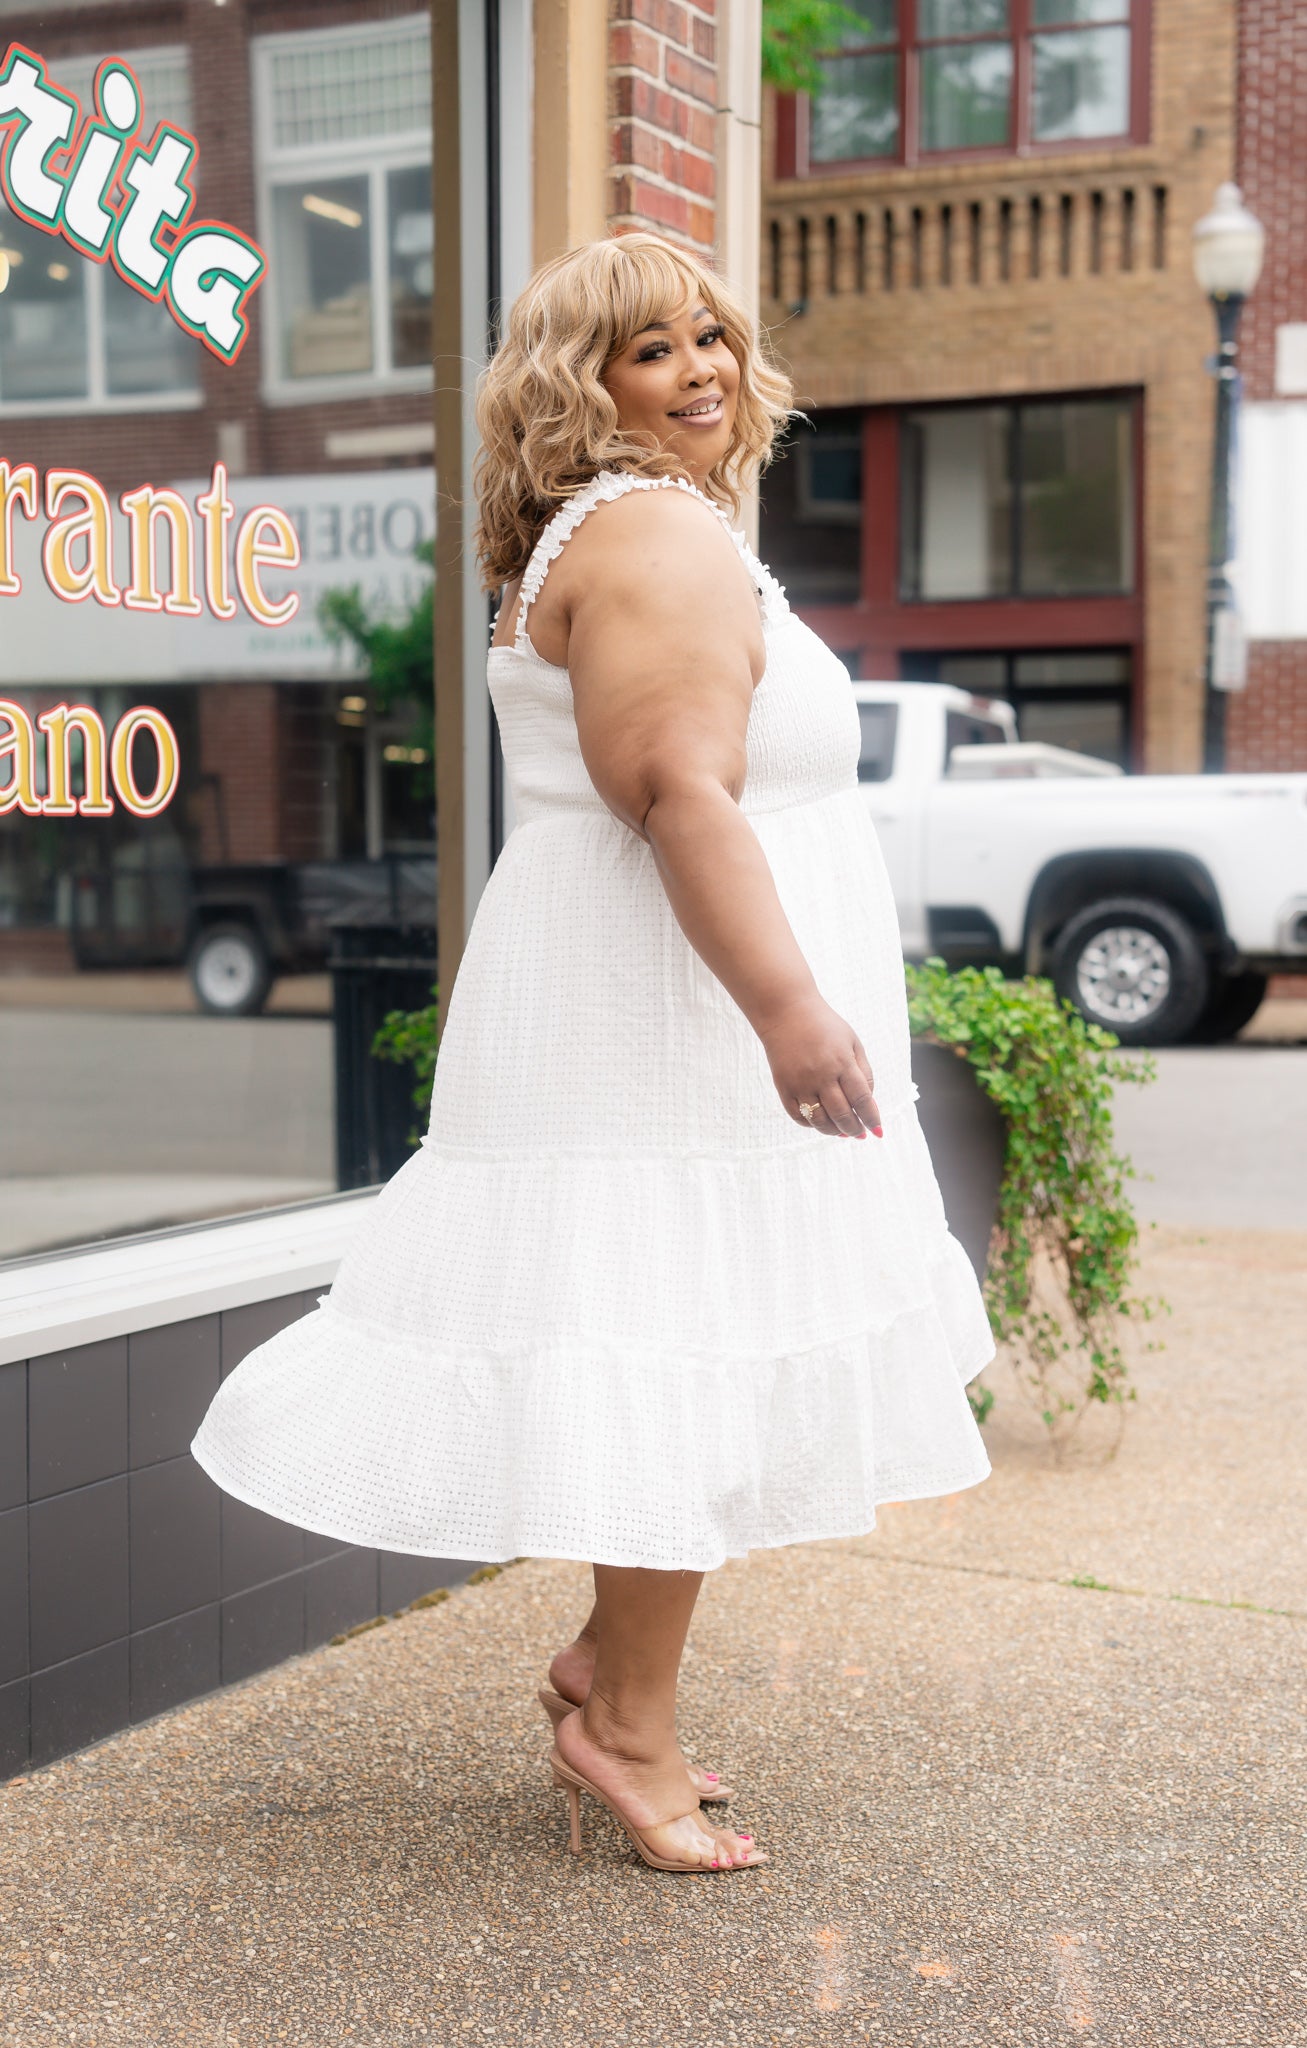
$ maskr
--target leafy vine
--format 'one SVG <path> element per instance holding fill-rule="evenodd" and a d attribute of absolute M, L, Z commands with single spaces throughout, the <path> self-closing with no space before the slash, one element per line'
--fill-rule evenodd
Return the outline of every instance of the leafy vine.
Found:
<path fill-rule="evenodd" d="M 984 1283 L 985 1303 L 997 1342 L 1006 1344 L 1019 1382 L 1034 1401 L 1058 1453 L 1087 1413 L 1097 1404 L 1123 1406 L 1137 1398 L 1117 1336 L 1117 1318 L 1149 1320 L 1170 1306 L 1159 1298 L 1130 1293 L 1139 1228 L 1124 1183 L 1136 1170 L 1113 1150 L 1111 1104 L 1115 1083 L 1143 1084 L 1157 1075 L 1152 1056 L 1121 1053 L 1115 1035 L 1087 1021 L 1040 976 L 1008 981 L 997 967 L 949 969 L 940 958 L 906 967 L 910 1027 L 913 1035 L 950 1048 L 969 1060 L 977 1079 L 1006 1119 L 1007 1145 L 998 1212 Z M 984 1420 L 994 1397 L 971 1396 L 979 1420 Z"/>

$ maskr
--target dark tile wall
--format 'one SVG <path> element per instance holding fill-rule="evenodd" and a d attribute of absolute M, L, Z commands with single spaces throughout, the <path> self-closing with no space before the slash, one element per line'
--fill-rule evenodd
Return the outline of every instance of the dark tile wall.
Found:
<path fill-rule="evenodd" d="M 222 1492 L 189 1454 L 190 1441 L 223 1375 L 274 1332 L 314 1309 L 321 1288 L 0 1367 L 0 1780 L 42 1764 L 191 1698 L 243 1678 L 435 1588 L 464 1580 L 474 1564 L 347 1546 L 269 1516 Z"/>

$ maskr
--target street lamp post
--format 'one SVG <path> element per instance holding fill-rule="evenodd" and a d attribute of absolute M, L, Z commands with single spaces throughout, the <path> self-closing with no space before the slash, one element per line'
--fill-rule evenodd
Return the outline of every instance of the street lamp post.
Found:
<path fill-rule="evenodd" d="M 1193 251 L 1196 278 L 1212 302 L 1217 326 L 1217 350 L 1210 363 L 1217 383 L 1206 596 L 1203 762 L 1204 772 L 1221 772 L 1225 766 L 1226 699 L 1230 689 L 1243 687 L 1245 659 L 1240 615 L 1228 574 L 1231 555 L 1231 463 L 1241 382 L 1237 366 L 1237 335 L 1244 302 L 1254 288 L 1262 266 L 1264 229 L 1243 203 L 1239 186 L 1228 182 L 1218 187 L 1213 208 L 1195 225 Z"/>

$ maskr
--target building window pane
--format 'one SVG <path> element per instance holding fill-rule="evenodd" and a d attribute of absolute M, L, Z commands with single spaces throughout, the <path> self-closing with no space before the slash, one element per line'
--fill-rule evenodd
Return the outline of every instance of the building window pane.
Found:
<path fill-rule="evenodd" d="M 1107 684 L 1128 685 L 1131 671 L 1130 655 L 1124 651 L 1088 650 L 1017 655 L 1014 662 L 1014 679 L 1017 687 L 1066 688 Z"/>
<path fill-rule="evenodd" d="M 923 151 L 955 150 L 1006 145 L 1010 139 L 1010 112 L 1013 59 L 1010 42 L 979 43 L 927 46 L 920 55 L 921 101 L 921 134 Z"/>
<path fill-rule="evenodd" d="M 903 545 L 902 576 L 903 596 L 915 599 L 975 598 L 1006 594 L 1012 588 L 1010 414 L 1004 407 L 972 407 L 906 415 L 903 424 L 902 523 Z"/>
<path fill-rule="evenodd" d="M 278 186 L 274 197 L 275 255 L 273 274 L 279 281 L 279 305 L 286 371 L 292 378 L 308 378 L 371 370 L 373 361 L 370 275 L 371 235 L 367 178 L 314 178 L 302 184 Z"/>
<path fill-rule="evenodd" d="M 184 333 L 164 306 L 147 300 L 121 280 L 108 261 L 98 264 L 55 238 L 16 220 L 0 207 L 0 244 L 12 250 L 10 283 L 0 300 L 0 403 L 31 404 L 145 398 L 195 390 L 199 344 Z M 160 120 L 190 130 L 189 54 L 181 47 L 131 51 L 130 61 L 140 86 L 143 136 L 148 140 Z M 92 111 L 96 57 L 77 57 L 57 65 L 58 83 L 79 98 L 85 112 Z"/>
<path fill-rule="evenodd" d="M 1002 34 L 1009 28 L 1009 0 L 918 0 L 918 34 L 921 40 L 929 41 L 961 36 Z"/>
<path fill-rule="evenodd" d="M 1033 38 L 1034 71 L 1032 128 L 1036 140 L 1045 141 L 1094 138 L 1126 134 L 1129 124 L 1130 31 L 1125 25 L 1038 35 Z"/>
<path fill-rule="evenodd" d="M 894 53 L 884 52 L 828 60 L 823 64 L 824 81 L 821 92 L 812 103 L 808 156 L 813 163 L 894 156 L 897 152 L 899 133 L 898 98 L 898 59 Z"/>
<path fill-rule="evenodd" d="M 1063 700 L 1039 697 L 1021 699 L 1018 710 L 1019 731 L 1023 740 L 1043 742 L 1125 766 L 1127 762 L 1127 706 L 1123 697 L 1082 697 Z"/>
<path fill-rule="evenodd" d="M 1126 591 L 1131 588 L 1134 546 L 1133 515 L 1132 405 L 1129 400 L 1120 399 L 1024 405 L 1020 410 L 1021 464 L 1021 592 L 1027 596 Z"/>
<path fill-rule="evenodd" d="M 333 142 L 369 139 L 413 132 L 430 134 L 431 90 L 429 27 L 419 19 L 408 34 L 371 34 L 316 40 L 305 38 L 271 53 L 270 84 L 273 145 L 279 150 Z"/>
<path fill-rule="evenodd" d="M 0 208 L 0 249 L 8 265 L 8 283 L 0 298 L 0 401 L 13 403 L 67 400 L 86 397 L 89 389 L 84 260 L 57 239 L 38 230 L 7 211 Z"/>
<path fill-rule="evenodd" d="M 1129 14 L 1130 0 L 1033 0 L 1032 18 L 1035 28 L 1077 25 L 1121 21 Z"/>
<path fill-rule="evenodd" d="M 863 18 L 861 27 L 845 27 L 840 34 L 840 48 L 861 48 L 873 43 L 894 42 L 897 34 L 897 0 L 853 0 L 851 11 Z"/>
<path fill-rule="evenodd" d="M 187 335 L 164 306 L 145 299 L 106 265 L 102 272 L 106 391 L 112 396 L 130 396 L 189 390 L 196 386 L 195 353 L 198 344 Z"/>
<path fill-rule="evenodd" d="M 390 263 L 390 298 L 393 365 L 399 368 L 422 366 L 432 361 L 433 213 L 430 165 L 425 164 L 391 172 L 386 180 Z"/>
<path fill-rule="evenodd" d="M 760 507 L 764 553 L 792 598 L 797 602 L 838 603 L 857 601 L 861 585 L 862 501 L 861 414 L 854 411 L 817 414 L 815 428 L 795 421 L 784 448 L 764 478 Z"/>

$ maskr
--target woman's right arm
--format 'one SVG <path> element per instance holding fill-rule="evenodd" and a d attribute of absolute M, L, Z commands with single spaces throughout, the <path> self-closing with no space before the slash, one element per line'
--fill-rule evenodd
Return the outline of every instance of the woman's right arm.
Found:
<path fill-rule="evenodd" d="M 568 544 L 568 660 L 579 741 L 587 770 L 609 809 L 649 844 L 672 911 L 690 943 L 739 1006 L 764 1045 L 783 1104 L 798 1123 L 798 1101 L 821 1101 L 830 1121 L 815 1118 L 813 1128 L 857 1134 L 880 1125 L 867 1056 L 851 1027 L 824 1002 L 784 911 L 762 845 L 738 805 L 746 774 L 745 737 L 754 688 L 765 664 L 765 648 L 749 574 L 724 527 L 684 492 L 633 492 L 590 515 Z"/>

